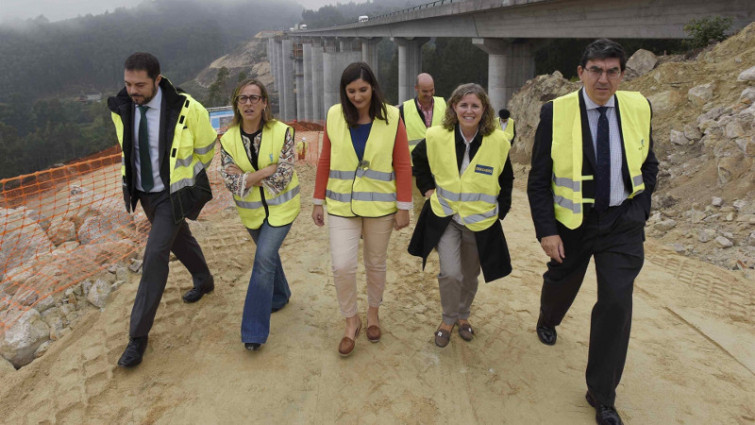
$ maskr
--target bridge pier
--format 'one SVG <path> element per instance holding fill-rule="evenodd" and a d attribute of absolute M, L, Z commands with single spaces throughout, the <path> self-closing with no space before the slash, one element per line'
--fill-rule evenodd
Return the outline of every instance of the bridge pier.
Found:
<path fill-rule="evenodd" d="M 311 93 L 312 107 L 312 120 L 324 120 L 323 99 L 322 95 L 323 91 L 323 49 L 321 39 L 314 39 L 312 46 L 312 63 L 311 67 L 312 79 L 312 89 Z"/>
<path fill-rule="evenodd" d="M 274 37 L 272 45 L 273 46 L 272 50 L 267 53 L 271 64 L 271 72 L 274 78 L 274 90 L 277 94 L 277 116 L 280 116 L 282 112 L 282 68 L 281 70 L 282 62 L 282 39 L 279 37 Z"/>
<path fill-rule="evenodd" d="M 277 91 L 277 82 L 275 79 L 276 72 L 275 69 L 276 66 L 274 53 L 275 51 L 275 41 L 273 37 L 268 38 L 267 51 L 267 56 L 270 67 L 271 76 L 273 76 L 274 82 L 267 88 L 269 92 L 273 91 Z"/>
<path fill-rule="evenodd" d="M 336 43 L 334 39 L 325 39 L 325 51 L 323 54 L 323 111 L 325 116 L 330 107 L 335 104 L 340 103 L 340 96 L 339 91 L 340 79 L 344 69 L 352 62 L 357 62 L 361 60 L 361 51 L 355 51 L 353 48 L 353 39 L 338 40 L 342 51 L 336 51 Z"/>
<path fill-rule="evenodd" d="M 535 76 L 534 47 L 532 42 L 528 40 L 512 39 L 480 38 L 473 38 L 473 44 L 489 54 L 488 75 L 488 93 L 491 103 L 497 112 L 499 108 L 505 108 L 513 93 L 517 90 L 528 80 Z"/>
<path fill-rule="evenodd" d="M 422 59 L 421 48 L 423 44 L 430 40 L 424 37 L 408 38 L 402 38 L 396 37 L 392 39 L 398 46 L 398 67 L 399 79 L 398 88 L 398 102 L 400 103 L 414 97 L 414 88 L 416 80 L 416 76 L 421 72 L 421 63 Z"/>
<path fill-rule="evenodd" d="M 296 111 L 296 115 L 295 119 L 300 120 L 304 120 L 305 110 L 305 99 L 303 55 L 303 46 L 300 38 L 294 38 L 293 55 L 295 75 L 295 89 Z"/>
<path fill-rule="evenodd" d="M 312 88 L 313 84 L 312 61 L 312 44 L 311 40 L 307 39 L 302 41 L 303 61 L 303 88 L 304 112 L 303 117 L 300 118 L 307 121 L 313 121 L 313 109 Z"/>
<path fill-rule="evenodd" d="M 283 120 L 290 120 L 295 118 L 296 111 L 294 87 L 294 77 L 293 41 L 290 37 L 282 40 L 282 52 L 281 56 L 282 66 L 282 73 L 281 77 L 282 85 L 282 89 L 280 95 L 280 102 L 281 116 Z"/>
<path fill-rule="evenodd" d="M 361 46 L 362 58 L 361 60 L 369 65 L 378 80 L 380 80 L 379 73 L 379 68 L 378 53 L 377 44 L 382 40 L 379 38 L 365 38 L 361 40 Z"/>

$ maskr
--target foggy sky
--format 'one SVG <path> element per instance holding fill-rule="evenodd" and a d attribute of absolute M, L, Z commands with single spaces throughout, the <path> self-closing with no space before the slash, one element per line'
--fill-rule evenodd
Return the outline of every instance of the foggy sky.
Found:
<path fill-rule="evenodd" d="M 130 0 L 0 0 L 0 23 L 18 22 L 43 15 L 51 22 L 82 16 L 89 14 L 96 15 L 109 11 L 113 11 L 119 7 L 135 7 L 140 1 Z M 315 9 L 328 4 L 335 4 L 337 0 L 292 0 L 309 9 Z M 341 2 L 349 2 L 346 0 L 341 0 Z M 361 1 L 355 0 L 356 4 Z"/>

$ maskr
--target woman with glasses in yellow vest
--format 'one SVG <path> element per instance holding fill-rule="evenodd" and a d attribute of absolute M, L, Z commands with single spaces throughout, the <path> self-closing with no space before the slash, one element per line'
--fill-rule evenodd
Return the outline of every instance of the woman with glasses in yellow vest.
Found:
<path fill-rule="evenodd" d="M 440 269 L 438 276 L 442 314 L 442 321 L 435 333 L 435 344 L 440 347 L 448 345 L 455 324 L 462 339 L 471 342 L 475 333 L 469 321 L 471 306 L 478 288 L 478 278 L 481 268 L 486 282 L 504 277 L 511 272 L 510 257 L 500 221 L 510 209 L 513 180 L 513 170 L 508 156 L 511 138 L 500 129 L 492 106 L 484 89 L 476 84 L 465 84 L 456 88 L 449 100 L 442 126 L 428 128 L 425 139 L 419 143 L 412 153 L 417 188 L 428 198 L 419 217 L 409 248 L 411 254 L 423 258 L 423 267 L 429 254 L 434 248 L 438 250 Z"/>
<path fill-rule="evenodd" d="M 409 222 L 409 211 L 412 207 L 411 182 L 411 166 L 406 131 L 397 108 L 385 104 L 376 78 L 366 62 L 351 63 L 343 72 L 340 82 L 340 104 L 333 105 L 328 111 L 321 155 L 318 164 L 314 195 L 312 217 L 316 225 L 323 226 L 325 222 L 323 204 L 327 207 L 333 273 L 340 310 L 345 319 L 345 331 L 337 349 L 342 356 L 348 356 L 353 350 L 363 322 L 358 316 L 356 274 L 360 236 L 364 242 L 363 255 L 367 277 L 367 339 L 372 342 L 378 342 L 382 338 L 378 310 L 381 304 L 386 281 L 386 266 L 387 250 L 391 232 L 407 226 Z"/>
<path fill-rule="evenodd" d="M 256 244 L 253 267 L 249 283 L 241 324 L 241 337 L 246 349 L 256 351 L 266 342 L 269 334 L 271 313 L 281 309 L 288 303 L 291 294 L 278 251 L 300 210 L 299 181 L 294 169 L 295 153 L 294 132 L 292 128 L 272 117 L 268 94 L 264 86 L 256 80 L 246 80 L 239 84 L 232 97 L 233 120 L 228 130 L 221 138 L 221 166 L 220 173 L 227 187 L 231 191 L 241 220 Z"/>

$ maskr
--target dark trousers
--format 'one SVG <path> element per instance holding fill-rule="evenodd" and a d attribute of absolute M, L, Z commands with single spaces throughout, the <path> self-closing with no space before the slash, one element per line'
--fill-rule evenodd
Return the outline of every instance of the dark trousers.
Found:
<path fill-rule="evenodd" d="M 168 277 L 170 251 L 174 253 L 178 259 L 191 273 L 194 287 L 199 288 L 212 283 L 212 277 L 200 246 L 191 232 L 185 219 L 176 224 L 174 220 L 168 190 L 160 192 L 152 193 L 136 192 L 151 226 L 145 249 L 142 270 L 142 276 L 131 313 L 130 334 L 131 338 L 147 336 L 152 326 Z"/>
<path fill-rule="evenodd" d="M 634 280 L 641 270 L 644 260 L 643 246 L 645 214 L 641 206 L 628 199 L 620 206 L 612 207 L 602 215 L 592 210 L 584 220 L 581 227 L 572 231 L 559 225 L 559 232 L 564 243 L 566 257 L 561 265 L 551 260 L 546 271 L 541 297 L 541 308 L 544 322 L 548 325 L 555 326 L 559 325 L 573 302 L 583 281 L 590 259 L 594 257 L 597 279 L 597 301 L 592 310 L 589 349 L 586 377 L 588 389 L 603 404 L 613 406 L 615 401 L 615 390 L 622 376 L 629 342 L 632 313 L 632 297 Z"/>

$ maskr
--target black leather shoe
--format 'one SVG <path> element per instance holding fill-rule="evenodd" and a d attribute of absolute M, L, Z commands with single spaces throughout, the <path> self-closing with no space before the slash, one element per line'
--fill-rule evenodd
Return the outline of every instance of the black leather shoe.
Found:
<path fill-rule="evenodd" d="M 589 391 L 585 394 L 586 399 L 591 406 L 595 408 L 596 412 L 596 423 L 600 425 L 623 425 L 623 422 L 620 417 L 614 406 L 610 406 L 604 405 L 595 399 Z"/>
<path fill-rule="evenodd" d="M 261 348 L 261 344 L 257 343 L 245 343 L 245 348 L 250 351 L 256 351 L 260 349 Z"/>
<path fill-rule="evenodd" d="M 212 293 L 214 289 L 214 281 L 211 280 L 209 285 L 205 285 L 204 287 L 200 288 L 193 288 L 186 292 L 183 296 L 183 301 L 186 303 L 193 303 L 198 301 L 202 298 L 204 294 Z"/>
<path fill-rule="evenodd" d="M 118 362 L 118 366 L 126 368 L 134 367 L 141 363 L 145 351 L 148 343 L 148 336 L 143 336 L 145 337 L 131 338 L 124 352 Z"/>
<path fill-rule="evenodd" d="M 539 339 L 543 344 L 550 345 L 555 345 L 557 338 L 557 333 L 556 328 L 545 324 L 544 325 L 542 313 L 541 311 L 536 327 L 536 332 Z"/>

